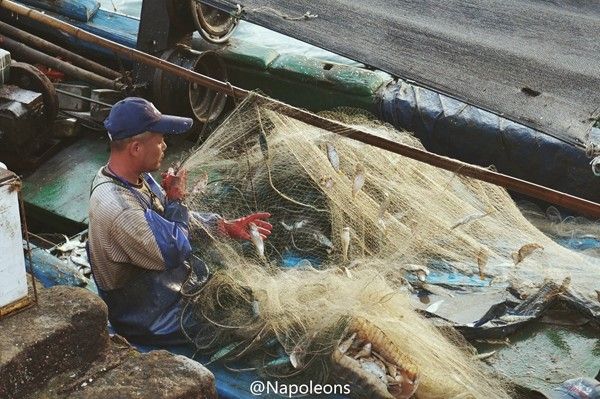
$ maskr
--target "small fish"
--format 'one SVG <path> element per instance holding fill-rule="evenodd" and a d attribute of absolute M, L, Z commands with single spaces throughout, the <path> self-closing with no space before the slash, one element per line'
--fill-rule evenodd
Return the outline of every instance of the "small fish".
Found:
<path fill-rule="evenodd" d="M 348 350 L 354 341 L 354 339 L 355 339 L 357 335 L 355 331 L 350 337 L 345 340 L 338 346 L 338 350 L 343 354 L 345 354 Z"/>
<path fill-rule="evenodd" d="M 440 300 L 435 302 L 425 309 L 425 311 L 431 313 L 435 313 L 440 307 L 444 300 Z"/>
<path fill-rule="evenodd" d="M 196 195 L 200 194 L 204 192 L 208 184 L 208 174 L 206 173 L 202 173 L 198 178 L 198 179 L 196 183 L 193 187 L 191 191 L 191 195 Z"/>
<path fill-rule="evenodd" d="M 77 248 L 84 248 L 85 244 L 78 240 L 71 240 L 65 235 L 62 236 L 66 239 L 64 243 L 56 247 L 56 251 L 57 250 L 64 253 L 65 252 L 69 252 Z"/>
<path fill-rule="evenodd" d="M 348 227 L 344 227 L 341 232 L 342 254 L 343 260 L 346 261 L 348 260 L 348 253 L 350 242 L 350 228 Z"/>
<path fill-rule="evenodd" d="M 240 344 L 239 342 L 235 343 L 232 343 L 222 348 L 211 356 L 208 363 L 209 364 L 219 360 L 225 357 L 234 351 Z"/>
<path fill-rule="evenodd" d="M 489 212 L 485 213 L 478 213 L 470 215 L 467 216 L 454 224 L 451 228 L 451 230 L 452 230 L 462 225 L 464 225 L 476 220 L 477 220 L 489 215 L 492 212 Z"/>
<path fill-rule="evenodd" d="M 304 353 L 303 349 L 299 346 L 297 346 L 293 348 L 292 352 L 289 357 L 290 362 L 292 366 L 296 369 L 297 369 L 303 366 L 303 361 Z"/>
<path fill-rule="evenodd" d="M 516 265 L 523 261 L 526 257 L 530 255 L 537 249 L 543 249 L 545 248 L 541 245 L 536 243 L 529 243 L 531 244 L 526 244 L 521 247 L 518 251 L 512 254 L 512 257 L 515 265 Z"/>
<path fill-rule="evenodd" d="M 264 250 L 264 243 L 262 237 L 261 237 L 257 227 L 255 223 L 251 223 L 249 224 L 251 240 L 252 242 L 255 246 L 257 250 L 257 252 L 260 258 L 264 260 L 265 259 Z"/>
<path fill-rule="evenodd" d="M 284 228 L 285 229 L 288 231 L 293 231 L 294 227 L 293 225 L 289 225 L 284 222 L 285 221 L 280 221 L 280 223 Z"/>
<path fill-rule="evenodd" d="M 83 268 L 89 268 L 91 267 L 86 257 L 83 256 L 71 255 L 69 258 L 73 263 Z"/>
<path fill-rule="evenodd" d="M 478 252 L 477 257 L 477 261 L 479 272 L 480 279 L 483 280 L 484 278 L 484 273 L 485 267 L 487 264 L 489 258 L 489 254 L 483 249 L 482 249 Z"/>
<path fill-rule="evenodd" d="M 361 349 L 361 350 L 354 355 L 354 359 L 357 359 L 371 356 L 372 346 L 373 345 L 369 342 L 367 342 Z"/>
<path fill-rule="evenodd" d="M 386 380 L 386 374 L 385 370 L 380 368 L 375 362 L 367 360 L 365 360 L 360 362 L 360 367 L 364 370 L 372 374 L 378 378 L 379 379 L 385 382 Z"/>
<path fill-rule="evenodd" d="M 327 189 L 329 189 L 333 188 L 334 184 L 334 181 L 332 177 L 328 176 L 323 176 L 320 180 L 320 184 Z"/>
<path fill-rule="evenodd" d="M 345 273 L 346 277 L 350 278 L 350 279 L 352 278 L 352 274 L 349 269 L 345 266 L 342 266 L 342 271 Z"/>
<path fill-rule="evenodd" d="M 252 304 L 252 308 L 254 316 L 256 316 L 256 317 L 260 316 L 260 305 L 258 300 L 253 300 Z"/>
<path fill-rule="evenodd" d="M 289 225 L 284 222 L 285 221 L 280 221 L 280 224 L 288 231 L 293 231 L 298 230 L 304 227 L 308 224 L 308 220 L 304 219 L 294 223 L 295 224 Z"/>
<path fill-rule="evenodd" d="M 333 144 L 329 143 L 326 144 L 327 148 L 327 155 L 330 162 L 334 170 L 339 173 L 340 169 L 340 162 L 338 154 L 336 149 Z"/>
<path fill-rule="evenodd" d="M 314 231 L 312 234 L 314 239 L 320 244 L 328 248 L 328 252 L 329 252 L 334 249 L 333 243 L 323 234 L 319 231 Z"/>
<path fill-rule="evenodd" d="M 354 173 L 354 178 L 352 190 L 352 194 L 353 198 L 355 197 L 357 193 L 361 190 L 365 182 L 365 170 L 363 165 L 359 163 L 359 164 L 356 165 Z"/>
<path fill-rule="evenodd" d="M 304 220 L 306 219 L 295 222 L 293 226 L 294 230 L 297 230 L 302 228 L 308 224 L 308 220 Z"/>

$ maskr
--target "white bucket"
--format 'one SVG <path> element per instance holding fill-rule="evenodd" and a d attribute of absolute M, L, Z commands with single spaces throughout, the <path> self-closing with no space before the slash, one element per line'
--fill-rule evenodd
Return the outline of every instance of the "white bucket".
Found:
<path fill-rule="evenodd" d="M 21 225 L 19 213 L 19 206 L 17 192 L 10 189 L 11 183 L 17 182 L 17 178 L 13 173 L 6 170 L 0 169 L 0 308 L 19 300 L 27 296 L 28 291 L 24 257 Z"/>

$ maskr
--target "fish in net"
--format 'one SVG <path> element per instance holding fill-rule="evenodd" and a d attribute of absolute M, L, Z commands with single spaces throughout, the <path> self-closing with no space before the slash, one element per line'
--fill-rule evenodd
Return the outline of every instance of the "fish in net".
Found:
<path fill-rule="evenodd" d="M 397 383 L 394 379 L 413 383 L 418 398 L 481 397 L 508 398 L 506 384 L 477 360 L 458 332 L 441 330 L 413 310 L 406 291 L 426 283 L 429 273 L 457 273 L 479 279 L 482 286 L 518 284 L 522 292 L 532 292 L 547 280 L 571 283 L 563 288 L 588 304 L 597 317 L 595 270 L 599 260 L 561 247 L 527 221 L 504 189 L 369 146 L 307 124 L 266 108 L 251 95 L 196 149 L 187 155 L 184 163 L 192 189 L 187 204 L 194 210 L 215 212 L 233 219 L 258 210 L 272 213 L 273 234 L 263 244 L 216 239 L 209 242 L 199 238 L 194 246 L 199 255 L 214 269 L 213 277 L 192 297 L 187 309 L 203 321 L 204 330 L 191 338 L 199 349 L 212 353 L 212 361 L 251 360 L 252 366 L 264 373 L 282 378 L 324 381 L 357 372 L 364 383 L 358 396 L 411 397 L 410 386 Z M 360 112 L 329 112 L 322 115 L 386 138 L 421 148 L 420 142 L 407 132 L 400 132 Z M 353 334 L 363 334 L 344 358 L 338 355 Z M 367 344 L 371 344 L 368 356 L 356 356 Z"/>

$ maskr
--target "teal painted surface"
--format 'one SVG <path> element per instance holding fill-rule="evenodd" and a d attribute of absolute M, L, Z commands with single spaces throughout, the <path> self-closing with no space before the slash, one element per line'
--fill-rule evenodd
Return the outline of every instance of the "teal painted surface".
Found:
<path fill-rule="evenodd" d="M 86 22 L 90 20 L 96 13 L 100 6 L 100 2 L 93 0 L 20 0 L 22 3 L 60 14 L 79 21 Z"/>
<path fill-rule="evenodd" d="M 255 45 L 242 40 L 232 40 L 229 45 L 218 51 L 226 62 L 231 83 L 249 90 L 257 89 L 268 95 L 293 105 L 315 111 L 320 111 L 342 106 L 362 108 L 372 112 L 376 91 L 391 80 L 391 76 L 382 72 L 372 71 L 348 65 L 338 64 L 294 54 L 280 54 L 272 49 Z"/>
<path fill-rule="evenodd" d="M 589 326 L 574 327 L 540 323 L 536 323 L 514 334 L 510 339 L 511 343 L 507 345 L 487 345 L 479 348 L 481 352 L 497 351 L 488 361 L 496 371 L 508 377 L 509 380 L 529 390 L 546 390 L 559 385 L 567 379 L 584 376 L 593 378 L 600 369 L 600 340 L 597 331 Z"/>
<path fill-rule="evenodd" d="M 23 197 L 27 207 L 27 216 L 32 225 L 36 226 L 36 231 L 73 233 L 85 229 L 88 221 L 89 195 L 92 180 L 97 172 L 108 161 L 108 140 L 105 136 L 91 135 L 79 139 L 58 153 L 46 162 L 32 174 L 23 180 Z M 161 168 L 166 169 L 171 163 L 180 158 L 183 152 L 187 150 L 194 144 L 190 141 L 183 139 L 178 141 L 168 141 L 168 149 Z M 154 177 L 160 179 L 158 171 Z"/>

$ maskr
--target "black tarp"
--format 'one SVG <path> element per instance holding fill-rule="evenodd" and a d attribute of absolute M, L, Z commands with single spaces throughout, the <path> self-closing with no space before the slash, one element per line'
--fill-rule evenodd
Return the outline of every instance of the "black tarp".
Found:
<path fill-rule="evenodd" d="M 585 143 L 591 126 L 600 115 L 600 0 L 367 0 L 202 0 L 202 2 L 230 11 L 240 4 L 243 9 L 242 18 L 391 73 L 547 133 L 573 144 Z M 308 13 L 319 17 L 304 19 L 298 17 Z"/>

